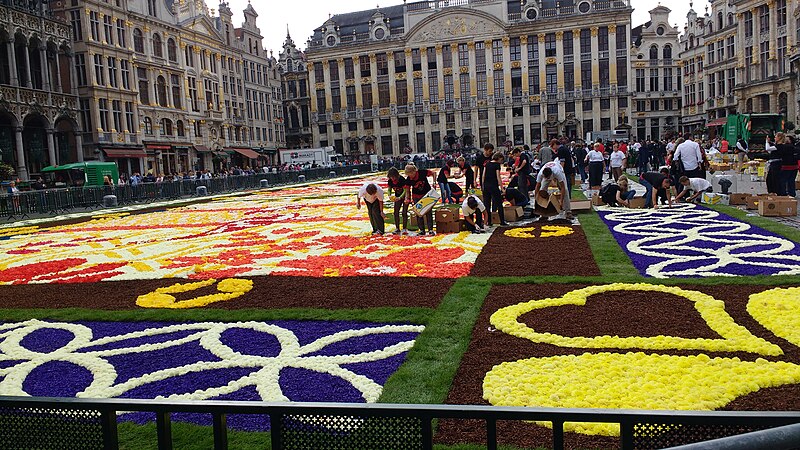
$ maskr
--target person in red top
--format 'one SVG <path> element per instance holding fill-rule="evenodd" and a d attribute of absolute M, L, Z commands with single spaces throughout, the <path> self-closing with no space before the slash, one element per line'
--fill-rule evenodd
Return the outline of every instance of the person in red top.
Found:
<path fill-rule="evenodd" d="M 723 138 L 720 143 L 720 152 L 724 154 L 728 153 L 729 148 L 729 144 L 727 140 L 724 138 Z"/>
<path fill-rule="evenodd" d="M 619 146 L 619 150 L 623 152 L 623 153 L 627 155 L 628 147 L 626 142 L 622 141 Z"/>
<path fill-rule="evenodd" d="M 414 164 L 408 164 L 405 169 L 406 178 L 405 193 L 405 199 L 406 203 L 417 202 L 429 192 L 433 189 L 432 184 L 427 180 L 429 176 L 433 182 L 436 177 L 433 172 L 427 169 L 418 169 Z M 430 235 L 435 235 L 433 217 L 433 210 L 431 209 L 426 213 L 424 217 L 418 217 L 417 222 L 420 236 L 426 234 L 427 227 Z"/>

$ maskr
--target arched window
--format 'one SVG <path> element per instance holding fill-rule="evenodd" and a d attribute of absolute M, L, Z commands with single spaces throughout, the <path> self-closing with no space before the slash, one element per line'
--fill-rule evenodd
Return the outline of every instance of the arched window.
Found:
<path fill-rule="evenodd" d="M 157 90 L 158 104 L 163 107 L 168 107 L 166 82 L 163 76 L 159 76 L 156 84 Z"/>
<path fill-rule="evenodd" d="M 174 39 L 170 38 L 171 39 L 168 39 L 167 45 L 168 59 L 172 62 L 177 62 L 177 47 L 175 42 Z"/>
<path fill-rule="evenodd" d="M 652 45 L 650 48 L 649 55 L 650 60 L 658 60 L 658 48 L 656 45 Z"/>
<path fill-rule="evenodd" d="M 152 38 L 153 48 L 153 55 L 157 57 L 163 58 L 163 49 L 162 40 L 159 34 L 155 33 Z"/>
<path fill-rule="evenodd" d="M 137 28 L 138 29 L 134 29 L 133 34 L 134 50 L 138 53 L 144 54 L 144 39 L 143 34 L 141 30 Z"/>
<path fill-rule="evenodd" d="M 734 21 L 734 17 L 733 13 L 729 13 L 728 16 L 728 25 L 733 25 Z"/>
<path fill-rule="evenodd" d="M 183 121 L 179 120 L 176 123 L 177 136 L 181 137 L 185 137 L 185 129 Z"/>
<path fill-rule="evenodd" d="M 779 94 L 778 99 L 778 111 L 782 114 L 786 114 L 788 110 L 788 98 L 787 93 L 783 92 Z"/>
<path fill-rule="evenodd" d="M 721 12 L 719 12 L 717 16 L 717 27 L 718 29 L 722 29 L 724 25 L 723 22 L 723 13 Z"/>
<path fill-rule="evenodd" d="M 672 58 L 672 49 L 670 45 L 665 45 L 663 49 L 663 59 L 666 60 L 671 60 Z"/>
<path fill-rule="evenodd" d="M 153 135 L 153 126 L 151 118 L 147 117 L 145 117 L 143 121 L 143 130 L 145 135 Z"/>
<path fill-rule="evenodd" d="M 689 48 L 694 48 L 695 40 L 695 39 L 694 35 L 690 35 L 689 38 Z"/>
<path fill-rule="evenodd" d="M 173 128 L 172 121 L 169 119 L 165 118 L 161 120 L 161 134 L 167 136 L 172 136 L 173 134 Z"/>
<path fill-rule="evenodd" d="M 287 61 L 287 72 L 291 72 L 294 71 L 293 68 L 293 60 L 290 58 L 288 58 Z"/>

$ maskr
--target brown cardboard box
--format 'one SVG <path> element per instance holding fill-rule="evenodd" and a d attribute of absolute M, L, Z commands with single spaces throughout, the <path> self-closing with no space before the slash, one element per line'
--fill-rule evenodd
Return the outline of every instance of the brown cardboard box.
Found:
<path fill-rule="evenodd" d="M 524 211 L 522 207 L 504 206 L 504 213 L 506 221 L 515 221 L 519 220 L 524 217 Z"/>
<path fill-rule="evenodd" d="M 730 205 L 732 206 L 747 205 L 747 200 L 752 194 L 740 193 L 735 193 L 730 195 Z"/>
<path fill-rule="evenodd" d="M 633 209 L 644 209 L 645 207 L 645 198 L 643 197 L 634 197 L 634 198 L 630 200 L 630 207 Z"/>
<path fill-rule="evenodd" d="M 458 220 L 459 216 L 458 211 L 450 208 L 443 207 L 435 210 L 435 221 L 444 223 L 447 222 L 453 222 Z"/>
<path fill-rule="evenodd" d="M 441 234 L 456 233 L 460 233 L 462 226 L 462 221 L 463 220 L 459 219 L 454 221 L 443 222 L 437 221 L 436 226 L 437 233 Z"/>
<path fill-rule="evenodd" d="M 598 194 L 594 194 L 592 198 L 591 203 L 594 206 L 604 206 L 605 204 L 601 198 Z"/>
<path fill-rule="evenodd" d="M 767 194 L 761 194 L 759 195 L 752 195 L 746 199 L 747 204 L 746 209 L 751 210 L 757 210 L 760 200 L 769 197 L 769 195 Z"/>
<path fill-rule="evenodd" d="M 758 206 L 758 211 L 759 215 L 769 217 L 789 217 L 797 215 L 797 208 L 798 204 L 796 199 L 789 197 L 765 197 L 760 200 Z"/>
<path fill-rule="evenodd" d="M 592 202 L 588 201 L 577 201 L 571 202 L 571 209 L 573 213 L 580 212 L 590 211 L 591 210 Z"/>

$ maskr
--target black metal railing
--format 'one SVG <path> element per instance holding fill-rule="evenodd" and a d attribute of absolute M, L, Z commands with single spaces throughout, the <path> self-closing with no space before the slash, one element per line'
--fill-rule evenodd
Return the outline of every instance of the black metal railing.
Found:
<path fill-rule="evenodd" d="M 268 173 L 207 179 L 188 179 L 156 183 L 141 183 L 137 185 L 107 186 L 39 190 L 0 195 L 0 219 L 18 220 L 41 216 L 69 213 L 82 209 L 102 208 L 105 195 L 115 195 L 119 205 L 143 204 L 159 201 L 194 197 L 198 195 L 197 188 L 203 185 L 206 189 L 206 195 L 216 195 L 251 189 L 260 188 L 262 180 L 267 180 L 269 186 L 275 186 L 371 172 L 370 164 L 362 164 L 330 168 L 321 168 L 273 173 Z"/>
<path fill-rule="evenodd" d="M 203 402 L 114 399 L 97 400 L 65 398 L 0 397 L 0 445 L 4 448 L 95 448 L 116 449 L 120 445 L 117 424 L 121 413 L 143 412 L 155 414 L 158 449 L 172 449 L 171 415 L 177 413 L 211 416 L 214 449 L 228 449 L 227 416 L 232 415 L 259 415 L 270 425 L 269 439 L 273 450 L 286 449 L 333 448 L 344 449 L 383 448 L 433 449 L 435 420 L 482 420 L 485 424 L 486 448 L 492 450 L 497 449 L 497 421 L 536 421 L 552 423 L 554 449 L 561 450 L 564 446 L 564 423 L 571 422 L 614 423 L 620 425 L 622 450 L 662 448 L 699 442 L 800 423 L 800 412 L 702 412 L 490 407 L 486 406 L 313 403 L 277 403 L 209 401 Z"/>

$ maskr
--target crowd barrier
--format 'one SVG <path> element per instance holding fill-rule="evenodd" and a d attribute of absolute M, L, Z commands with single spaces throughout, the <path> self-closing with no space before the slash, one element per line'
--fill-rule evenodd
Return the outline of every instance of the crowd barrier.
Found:
<path fill-rule="evenodd" d="M 160 201 L 196 197 L 200 186 L 205 186 L 205 195 L 217 195 L 262 187 L 261 180 L 267 180 L 269 187 L 299 183 L 303 175 L 307 181 L 369 173 L 371 169 L 370 164 L 363 164 L 331 168 L 321 168 L 298 171 L 235 176 L 207 179 L 188 179 L 156 183 L 141 183 L 137 185 L 107 186 L 58 189 L 48 189 L 0 195 L 0 220 L 12 221 L 50 215 L 56 215 L 103 207 L 103 197 L 110 195 L 116 196 L 118 205 L 144 204 Z"/>

